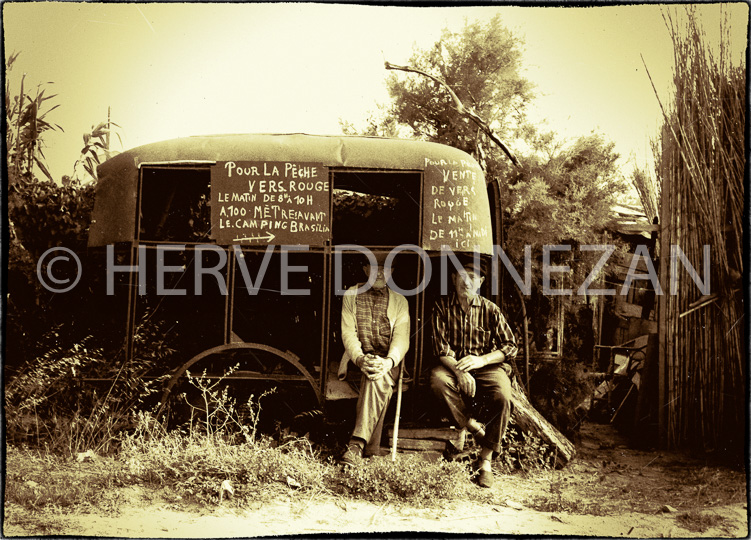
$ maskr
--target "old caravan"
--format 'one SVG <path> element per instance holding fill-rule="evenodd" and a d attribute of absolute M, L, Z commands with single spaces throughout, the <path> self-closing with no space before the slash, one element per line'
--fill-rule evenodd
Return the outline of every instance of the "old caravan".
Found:
<path fill-rule="evenodd" d="M 390 253 L 395 246 L 393 282 L 407 293 L 413 334 L 405 363 L 410 379 L 419 387 L 424 381 L 431 353 L 429 327 L 431 305 L 440 292 L 441 260 L 450 259 L 440 251 L 491 256 L 498 224 L 491 209 L 496 207 L 498 193 L 494 183 L 488 188 L 479 165 L 463 151 L 435 143 L 368 137 L 263 134 L 189 137 L 150 144 L 124 152 L 100 165 L 89 247 L 106 250 L 114 291 L 127 315 L 123 330 L 128 358 L 138 354 L 133 335 L 142 320 L 162 320 L 163 338 L 171 351 L 162 403 L 166 406 L 178 391 L 185 391 L 185 373 L 219 375 L 233 368 L 227 379 L 241 392 L 259 392 L 264 385 L 283 388 L 291 412 L 345 396 L 337 386 L 334 366 L 343 352 L 339 332 L 342 289 L 364 280 L 361 254 L 344 247 L 358 245 L 377 253 Z"/>

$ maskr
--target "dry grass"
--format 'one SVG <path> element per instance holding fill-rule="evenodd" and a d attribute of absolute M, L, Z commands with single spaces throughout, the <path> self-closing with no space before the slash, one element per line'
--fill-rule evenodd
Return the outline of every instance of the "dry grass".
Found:
<path fill-rule="evenodd" d="M 693 532 L 702 533 L 713 527 L 721 526 L 729 521 L 722 516 L 711 513 L 703 513 L 696 511 L 693 511 L 681 514 L 676 518 L 683 528 Z"/>

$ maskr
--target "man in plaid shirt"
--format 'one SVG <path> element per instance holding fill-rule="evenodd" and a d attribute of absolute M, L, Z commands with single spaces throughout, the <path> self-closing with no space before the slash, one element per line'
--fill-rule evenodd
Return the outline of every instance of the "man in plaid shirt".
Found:
<path fill-rule="evenodd" d="M 383 419 L 399 374 L 400 365 L 409 347 L 410 322 L 406 297 L 387 288 L 384 265 L 386 254 L 375 254 L 377 268 L 372 268 L 378 274 L 371 288 L 359 293 L 362 283 L 346 291 L 343 301 L 341 323 L 342 339 L 345 350 L 339 370 L 339 378 L 345 378 L 348 364 L 353 363 L 362 373 L 356 412 L 356 424 L 347 448 L 340 461 L 343 465 L 356 466 L 364 452 L 374 452 L 379 448 Z M 370 275 L 371 267 L 368 263 L 363 268 L 366 275 Z"/>
<path fill-rule="evenodd" d="M 477 468 L 479 485 L 491 488 L 493 480 L 491 465 L 492 453 L 501 451 L 501 441 L 510 417 L 511 407 L 511 383 L 512 367 L 506 361 L 516 355 L 517 349 L 512 331 L 498 306 L 477 294 L 483 281 L 481 266 L 473 262 L 469 262 L 451 276 L 455 291 L 449 296 L 440 298 L 435 305 L 432 318 L 434 352 L 441 363 L 431 371 L 431 389 L 445 403 L 457 424 L 470 432 L 481 447 Z M 489 413 L 485 428 L 470 412 L 473 399 L 484 402 Z"/>

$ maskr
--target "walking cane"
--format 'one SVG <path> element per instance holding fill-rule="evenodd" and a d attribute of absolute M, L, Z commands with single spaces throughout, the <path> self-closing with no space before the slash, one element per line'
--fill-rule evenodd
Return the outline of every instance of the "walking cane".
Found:
<path fill-rule="evenodd" d="M 398 380 L 397 398 L 395 418 L 393 432 L 391 455 L 392 462 L 396 461 L 396 454 L 398 434 L 400 418 L 400 413 L 402 397 L 402 387 L 405 359 L 402 359 Z"/>

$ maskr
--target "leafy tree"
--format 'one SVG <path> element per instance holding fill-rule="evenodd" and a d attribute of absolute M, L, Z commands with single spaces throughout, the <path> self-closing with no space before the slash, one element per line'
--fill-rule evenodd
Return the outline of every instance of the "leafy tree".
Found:
<path fill-rule="evenodd" d="M 526 122 L 525 111 L 533 96 L 531 83 L 521 76 L 521 40 L 503 26 L 499 15 L 485 23 L 467 21 L 459 33 L 444 29 L 439 41 L 427 49 L 414 51 L 408 66 L 427 75 L 391 73 L 386 80 L 392 102 L 369 119 L 367 127 L 360 132 L 375 135 L 391 135 L 406 129 L 414 137 L 450 145 L 474 155 L 485 169 L 487 180 L 499 182 L 504 218 L 504 246 L 515 262 L 521 262 L 525 245 L 531 245 L 539 260 L 542 245 L 569 243 L 575 251 L 577 245 L 585 243 L 604 243 L 603 233 L 610 218 L 610 208 L 616 197 L 627 188 L 617 169 L 614 144 L 598 134 L 583 136 L 566 146 L 553 132 L 543 132 Z M 520 167 L 513 168 L 495 145 L 490 144 L 474 122 L 457 110 L 456 103 L 446 88 L 429 77 L 440 79 L 501 138 L 524 142 L 525 155 L 519 155 Z M 352 125 L 342 122 L 347 133 L 355 132 Z"/>
<path fill-rule="evenodd" d="M 506 203 L 508 233 L 507 246 L 510 252 L 522 251 L 525 245 L 531 245 L 534 250 L 540 249 L 542 245 L 567 243 L 572 245 L 602 243 L 604 232 L 610 221 L 610 207 L 626 188 L 626 182 L 617 170 L 616 161 L 619 156 L 614 150 L 614 143 L 606 141 L 602 135 L 593 133 L 579 138 L 566 147 L 556 143 L 554 137 L 546 137 L 543 152 L 522 156 L 522 167 L 508 179 L 509 196 Z"/>
<path fill-rule="evenodd" d="M 580 251 L 579 246 L 587 244 L 615 244 L 617 249 L 625 249 L 607 232 L 611 219 L 611 207 L 626 189 L 627 183 L 618 170 L 616 163 L 619 156 L 614 150 L 614 143 L 608 141 L 600 134 L 593 133 L 579 138 L 569 145 L 559 142 L 552 133 L 535 136 L 537 148 L 534 153 L 521 157 L 521 167 L 509 176 L 504 196 L 506 237 L 505 249 L 509 257 L 520 265 L 523 259 L 525 246 L 530 246 L 533 254 L 533 275 L 536 286 L 540 286 L 543 245 L 570 245 L 571 251 L 554 252 L 551 258 L 552 264 L 564 264 L 570 266 L 570 283 L 576 286 L 582 283 L 601 255 L 602 251 Z"/>
<path fill-rule="evenodd" d="M 508 137 L 523 120 L 526 107 L 533 97 L 532 84 L 521 75 L 521 53 L 522 41 L 503 26 L 500 16 L 496 16 L 487 23 L 466 22 L 461 32 L 454 32 L 444 29 L 438 42 L 428 49 L 416 51 L 410 59 L 410 66 L 435 76 L 451 87 L 460 101 L 473 109 L 501 138 Z M 475 124 L 458 112 L 452 98 L 441 85 L 425 76 L 394 74 L 388 76 L 387 84 L 392 103 L 383 124 L 391 120 L 408 128 L 414 137 L 450 145 L 472 154 L 484 165 L 492 177 L 507 165 L 497 147 L 486 142 Z"/>

